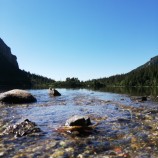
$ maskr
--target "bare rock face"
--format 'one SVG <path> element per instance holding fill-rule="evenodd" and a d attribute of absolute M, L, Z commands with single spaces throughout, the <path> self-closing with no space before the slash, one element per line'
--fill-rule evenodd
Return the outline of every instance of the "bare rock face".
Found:
<path fill-rule="evenodd" d="M 35 97 L 31 94 L 28 92 L 24 90 L 16 89 L 6 92 L 0 94 L 0 101 L 6 103 L 29 103 L 37 101 Z"/>
<path fill-rule="evenodd" d="M 16 68 L 19 69 L 19 67 L 17 61 L 17 57 L 11 53 L 11 51 L 10 47 L 7 46 L 1 38 L 0 39 L 0 54 L 2 57 L 6 59 L 6 61 L 7 61 Z"/>

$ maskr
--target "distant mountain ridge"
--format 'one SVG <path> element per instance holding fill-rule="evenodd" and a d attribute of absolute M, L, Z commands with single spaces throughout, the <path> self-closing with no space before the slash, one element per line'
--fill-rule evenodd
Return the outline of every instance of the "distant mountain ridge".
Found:
<path fill-rule="evenodd" d="M 18 62 L 17 61 L 17 57 L 11 53 L 11 51 L 10 47 L 7 46 L 1 38 L 0 39 L 0 56 L 2 61 L 2 59 L 6 61 L 4 62 L 9 62 L 12 66 L 18 69 L 19 69 Z"/>
<path fill-rule="evenodd" d="M 153 57 L 147 62 L 144 64 L 133 70 L 131 71 L 134 71 L 140 69 L 146 68 L 152 65 L 158 65 L 158 55 L 154 57 Z"/>
<path fill-rule="evenodd" d="M 158 56 L 154 56 L 156 57 L 151 58 L 149 62 L 145 63 L 149 65 L 154 64 L 158 64 Z"/>

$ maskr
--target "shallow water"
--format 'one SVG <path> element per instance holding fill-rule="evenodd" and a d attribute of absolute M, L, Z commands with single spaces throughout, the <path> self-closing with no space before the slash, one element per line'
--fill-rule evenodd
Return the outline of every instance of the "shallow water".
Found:
<path fill-rule="evenodd" d="M 83 89 L 79 90 L 63 89 L 58 89 L 62 95 L 59 97 L 54 97 L 49 95 L 47 90 L 28 90 L 37 98 L 37 102 L 32 104 L 27 104 L 7 105 L 1 104 L 0 107 L 0 133 L 2 133 L 7 126 L 12 124 L 21 122 L 26 119 L 28 119 L 36 123 L 42 131 L 40 135 L 32 136 L 26 136 L 18 138 L 11 136 L 0 134 L 0 157 L 98 157 L 102 157 L 109 154 L 109 150 L 111 152 L 109 157 L 115 157 L 116 153 L 112 153 L 114 148 L 120 146 L 125 146 L 126 150 L 129 148 L 126 145 L 131 143 L 131 139 L 128 139 L 128 136 L 130 136 L 132 129 L 139 125 L 139 123 L 128 123 L 128 127 L 126 121 L 124 122 L 118 123 L 118 120 L 122 118 L 126 120 L 132 119 L 132 115 L 130 110 L 123 109 L 121 105 L 126 106 L 140 107 L 143 106 L 156 106 L 157 104 L 150 101 L 143 103 L 133 102 L 129 96 L 125 95 L 106 92 L 99 92 L 88 90 Z M 73 115 L 85 115 L 90 116 L 93 124 L 94 124 L 99 122 L 98 126 L 89 135 L 83 136 L 85 135 L 77 136 L 72 134 L 66 133 L 60 133 L 56 130 L 65 124 L 65 121 Z M 133 151 L 129 151 L 129 153 Z"/>

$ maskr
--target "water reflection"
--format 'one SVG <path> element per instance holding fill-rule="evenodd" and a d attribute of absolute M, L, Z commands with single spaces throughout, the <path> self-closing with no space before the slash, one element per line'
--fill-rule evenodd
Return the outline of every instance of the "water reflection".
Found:
<path fill-rule="evenodd" d="M 98 90 L 100 91 L 107 92 L 110 92 L 122 94 L 127 94 L 133 96 L 151 96 L 155 97 L 158 96 L 158 87 L 108 87 L 104 88 Z"/>

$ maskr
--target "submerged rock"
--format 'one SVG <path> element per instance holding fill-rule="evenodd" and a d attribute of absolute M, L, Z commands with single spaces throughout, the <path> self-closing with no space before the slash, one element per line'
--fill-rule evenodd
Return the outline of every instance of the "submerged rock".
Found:
<path fill-rule="evenodd" d="M 22 122 L 18 124 L 8 126 L 3 133 L 4 134 L 12 134 L 16 137 L 21 137 L 26 135 L 33 134 L 39 132 L 41 132 L 40 127 L 39 129 L 35 123 L 30 121 L 27 119 Z"/>
<path fill-rule="evenodd" d="M 140 102 L 147 101 L 148 99 L 148 97 L 146 96 L 136 97 L 138 96 L 133 96 L 131 97 L 133 101 L 134 100 Z"/>
<path fill-rule="evenodd" d="M 49 91 L 50 95 L 57 96 L 61 96 L 61 94 L 55 89 L 49 88 Z"/>
<path fill-rule="evenodd" d="M 131 121 L 130 119 L 124 118 L 118 118 L 118 122 L 123 123 L 127 123 Z"/>
<path fill-rule="evenodd" d="M 87 116 L 81 116 L 75 115 L 73 116 L 66 121 L 65 126 L 88 126 L 92 124 L 89 117 Z"/>
<path fill-rule="evenodd" d="M 35 102 L 37 101 L 35 97 L 30 93 L 24 90 L 16 89 L 12 90 L 11 90 L 0 94 L 0 101 L 6 103 L 28 103 Z"/>
<path fill-rule="evenodd" d="M 141 101 L 147 101 L 147 97 L 146 96 L 142 96 L 144 97 L 141 97 Z"/>

